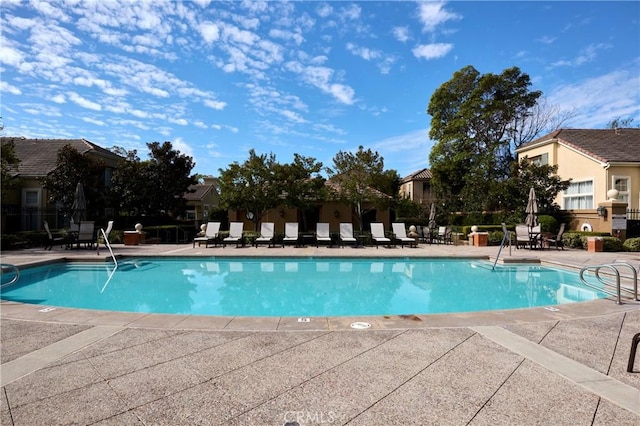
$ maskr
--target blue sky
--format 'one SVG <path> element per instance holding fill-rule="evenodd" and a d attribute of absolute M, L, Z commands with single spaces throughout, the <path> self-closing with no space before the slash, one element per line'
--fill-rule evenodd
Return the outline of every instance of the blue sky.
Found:
<path fill-rule="evenodd" d="M 532 90 L 541 90 L 551 105 L 574 114 L 569 127 L 602 128 L 615 117 L 634 118 L 634 125 L 640 124 L 640 2 L 533 2 L 408 2 L 390 1 L 222 2 L 203 0 L 178 2 L 146 1 L 71 1 L 54 3 L 1 0 L 0 89 L 4 135 L 46 138 L 85 138 L 104 147 L 118 146 L 137 150 L 144 160 L 147 154 L 146 142 L 171 141 L 180 152 L 193 156 L 197 173 L 214 175 L 234 161 L 243 162 L 252 147 L 259 153 L 274 153 L 280 163 L 292 162 L 294 153 L 316 158 L 329 167 L 336 152 L 354 150 L 360 145 L 378 151 L 384 158 L 386 167 L 405 175 L 428 166 L 430 117 L 425 112 L 432 93 L 456 71 L 470 64 L 482 73 L 498 73 L 515 65 L 532 78 Z"/>

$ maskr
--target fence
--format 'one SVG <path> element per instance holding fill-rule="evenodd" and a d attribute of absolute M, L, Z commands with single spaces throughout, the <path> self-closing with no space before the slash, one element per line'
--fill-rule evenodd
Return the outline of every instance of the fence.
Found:
<path fill-rule="evenodd" d="M 627 238 L 640 237 L 640 209 L 627 209 L 627 230 L 626 234 Z"/>

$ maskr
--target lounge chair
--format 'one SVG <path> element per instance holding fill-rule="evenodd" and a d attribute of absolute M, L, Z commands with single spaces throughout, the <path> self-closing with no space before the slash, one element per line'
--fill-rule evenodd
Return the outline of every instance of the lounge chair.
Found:
<path fill-rule="evenodd" d="M 61 248 L 63 248 L 66 241 L 66 238 L 62 236 L 53 236 L 53 235 L 50 229 L 47 221 L 44 221 L 44 228 L 47 234 L 48 238 L 47 244 L 44 247 L 44 249 L 52 250 L 50 249 L 54 246 L 52 245 L 60 244 Z"/>
<path fill-rule="evenodd" d="M 409 244 L 410 247 L 417 247 L 417 242 L 415 238 L 411 238 L 407 236 L 406 232 L 405 223 L 392 223 L 392 228 L 394 235 L 394 241 L 399 241 L 403 249 L 405 244 Z"/>
<path fill-rule="evenodd" d="M 282 246 L 284 247 L 285 244 L 292 244 L 299 245 L 299 234 L 298 229 L 299 227 L 297 222 L 285 222 L 285 234 L 283 239 Z"/>
<path fill-rule="evenodd" d="M 196 237 L 193 240 L 193 247 L 195 247 L 196 241 L 200 247 L 202 242 L 205 242 L 205 247 L 208 247 L 208 243 L 213 243 L 215 247 L 215 245 L 218 241 L 218 236 L 221 224 L 220 222 L 208 222 L 206 228 L 204 236 Z"/>
<path fill-rule="evenodd" d="M 345 244 L 352 244 L 357 245 L 357 240 L 353 234 L 353 227 L 352 223 L 340 223 L 340 235 L 341 245 L 343 248 Z"/>
<path fill-rule="evenodd" d="M 255 239 L 254 244 L 257 248 L 259 244 L 268 244 L 268 248 L 273 244 L 274 238 L 274 232 L 275 226 L 274 222 L 262 222 L 261 225 L 260 236 Z"/>
<path fill-rule="evenodd" d="M 529 229 L 527 225 L 523 224 L 517 224 L 515 227 L 515 237 L 516 241 L 515 242 L 516 248 L 520 248 L 524 247 L 526 248 L 530 243 L 529 233 Z"/>
<path fill-rule="evenodd" d="M 315 234 L 316 246 L 318 247 L 320 243 L 326 243 L 330 246 L 332 245 L 332 241 L 330 233 L 329 223 L 317 223 L 316 228 L 316 236 Z"/>
<path fill-rule="evenodd" d="M 385 236 L 384 225 L 383 223 L 371 223 L 370 226 L 371 228 L 372 240 L 376 245 L 376 249 L 381 243 L 386 244 L 389 248 L 391 245 L 391 239 Z"/>
<path fill-rule="evenodd" d="M 564 250 L 564 246 L 563 242 L 562 237 L 565 231 L 565 223 L 562 223 L 557 234 L 553 236 L 545 238 L 543 240 L 548 246 L 550 248 L 552 243 L 555 247 L 557 251 L 558 247 L 559 247 L 563 250 Z"/>
<path fill-rule="evenodd" d="M 236 243 L 236 247 L 239 247 L 243 242 L 243 228 L 244 222 L 230 222 L 229 236 L 223 239 L 222 244 L 223 242 L 223 248 L 227 246 L 225 245 L 231 243 Z"/>

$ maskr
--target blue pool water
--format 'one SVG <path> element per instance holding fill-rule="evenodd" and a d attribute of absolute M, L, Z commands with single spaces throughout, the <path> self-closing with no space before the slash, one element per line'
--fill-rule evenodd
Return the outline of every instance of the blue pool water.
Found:
<path fill-rule="evenodd" d="M 117 270 L 112 263 L 76 263 L 56 264 L 23 270 L 18 283 L 4 287 L 1 292 L 2 299 L 35 304 L 116 311 L 179 314 L 241 316 L 321 316 L 400 315 L 480 311 L 553 305 L 596 299 L 605 296 L 582 286 L 577 273 L 536 265 L 497 266 L 493 272 L 490 263 L 482 261 L 430 259 L 372 259 L 316 258 L 312 259 L 196 258 L 146 258 L 121 261 Z"/>

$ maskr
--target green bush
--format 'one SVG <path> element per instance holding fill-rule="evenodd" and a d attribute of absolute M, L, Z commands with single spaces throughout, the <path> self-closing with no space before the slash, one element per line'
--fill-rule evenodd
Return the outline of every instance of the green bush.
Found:
<path fill-rule="evenodd" d="M 626 239 L 622 245 L 625 251 L 638 252 L 640 251 L 640 237 L 636 237 L 634 238 L 630 238 Z"/>
<path fill-rule="evenodd" d="M 562 237 L 563 245 L 568 248 L 585 249 L 587 248 L 587 240 L 585 236 L 581 235 L 581 233 L 573 232 L 565 232 Z"/>
<path fill-rule="evenodd" d="M 555 233 L 559 230 L 559 226 L 556 219 L 552 216 L 546 215 L 541 215 L 537 217 L 541 227 L 541 232 L 548 232 Z"/>
<path fill-rule="evenodd" d="M 611 236 L 607 237 L 602 237 L 603 239 L 603 251 L 608 252 L 613 252 L 624 251 L 622 241 L 615 237 L 609 237 Z"/>
<path fill-rule="evenodd" d="M 488 245 L 493 246 L 499 246 L 501 243 L 504 236 L 504 233 L 501 231 L 492 231 L 494 232 L 489 232 L 488 237 Z"/>

